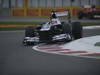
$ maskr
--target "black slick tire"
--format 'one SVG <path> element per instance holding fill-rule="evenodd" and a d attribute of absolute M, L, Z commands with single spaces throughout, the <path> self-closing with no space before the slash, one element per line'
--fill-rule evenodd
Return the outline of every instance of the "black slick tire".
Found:
<path fill-rule="evenodd" d="M 25 30 L 25 37 L 34 37 L 35 36 L 34 33 L 34 28 L 32 27 L 27 27 Z"/>
<path fill-rule="evenodd" d="M 72 25 L 72 34 L 74 38 L 74 39 L 78 39 L 82 38 L 82 30 L 83 32 L 82 25 L 81 26 L 80 22 L 73 22 Z"/>
<path fill-rule="evenodd" d="M 64 33 L 69 33 L 70 35 L 71 31 L 71 26 L 68 24 L 64 23 L 63 25 L 63 29 Z"/>

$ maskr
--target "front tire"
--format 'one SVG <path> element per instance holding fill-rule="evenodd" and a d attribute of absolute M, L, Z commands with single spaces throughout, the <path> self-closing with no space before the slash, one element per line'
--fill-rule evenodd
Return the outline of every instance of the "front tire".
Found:
<path fill-rule="evenodd" d="M 64 33 L 72 34 L 71 33 L 71 26 L 68 24 L 64 23 L 63 25 L 63 29 Z"/>
<path fill-rule="evenodd" d="M 25 30 L 25 37 L 22 43 L 23 43 L 24 46 L 31 45 L 35 44 L 34 43 L 28 42 L 27 41 L 26 37 L 34 37 L 35 36 L 35 32 L 33 27 L 27 27 Z"/>
<path fill-rule="evenodd" d="M 65 41 L 66 42 L 68 42 L 72 40 L 72 34 L 71 36 L 72 32 L 71 34 L 72 30 L 71 25 L 69 24 L 65 24 L 67 23 L 63 24 L 63 33 L 67 35 Z"/>
<path fill-rule="evenodd" d="M 34 37 L 35 36 L 34 32 L 34 28 L 32 27 L 27 27 L 25 30 L 25 37 Z"/>

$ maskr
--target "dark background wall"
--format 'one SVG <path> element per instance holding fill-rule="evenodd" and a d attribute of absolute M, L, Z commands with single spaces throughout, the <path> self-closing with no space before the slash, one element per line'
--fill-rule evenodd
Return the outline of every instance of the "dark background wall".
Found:
<path fill-rule="evenodd" d="M 12 8 L 20 8 L 18 9 L 25 8 L 59 8 L 72 7 L 72 6 L 75 7 L 79 7 L 83 5 L 95 5 L 99 7 L 100 5 L 100 0 L 0 0 L 0 16 L 11 16 L 12 14 Z"/>

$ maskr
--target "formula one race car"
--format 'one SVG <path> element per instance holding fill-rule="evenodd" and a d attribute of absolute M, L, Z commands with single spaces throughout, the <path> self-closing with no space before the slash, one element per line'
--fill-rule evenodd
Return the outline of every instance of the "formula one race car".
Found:
<path fill-rule="evenodd" d="M 86 6 L 82 6 L 82 8 L 78 11 L 77 15 L 79 20 L 80 19 L 86 18 L 91 19 L 100 19 L 100 9 L 95 7 L 93 4 L 93 6 L 89 5 L 84 5 Z"/>
<path fill-rule="evenodd" d="M 74 22 L 70 23 L 62 22 L 59 20 L 57 15 L 60 15 L 58 14 L 56 14 L 54 11 L 51 16 L 51 18 L 49 22 L 39 25 L 35 27 L 27 27 L 25 31 L 25 37 L 23 41 L 23 44 L 26 45 L 32 45 L 30 44 L 35 45 L 41 43 L 48 43 L 46 44 L 51 43 L 63 42 L 65 43 L 73 40 L 78 39 L 82 37 L 82 25 L 81 27 L 80 22 Z M 61 16 L 62 14 L 60 12 Z"/>

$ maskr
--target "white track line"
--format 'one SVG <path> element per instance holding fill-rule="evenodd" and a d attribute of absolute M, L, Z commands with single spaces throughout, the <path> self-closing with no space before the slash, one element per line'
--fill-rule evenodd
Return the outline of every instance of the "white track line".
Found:
<path fill-rule="evenodd" d="M 92 26 L 84 26 L 83 29 L 100 29 L 100 26 L 94 26 L 96 25 Z"/>
<path fill-rule="evenodd" d="M 56 54 L 65 55 L 75 56 L 82 57 L 93 58 L 100 59 L 100 48 L 99 46 L 94 46 L 95 43 L 100 41 L 100 36 L 93 36 L 91 37 L 87 37 L 76 40 L 69 43 L 68 43 L 61 45 L 51 45 L 45 46 L 47 45 L 42 46 L 44 45 L 40 46 L 34 46 L 33 49 L 39 51 L 48 53 L 52 53 Z M 99 56 L 99 57 L 95 57 L 95 56 Z"/>

